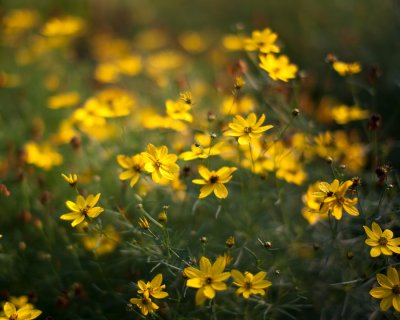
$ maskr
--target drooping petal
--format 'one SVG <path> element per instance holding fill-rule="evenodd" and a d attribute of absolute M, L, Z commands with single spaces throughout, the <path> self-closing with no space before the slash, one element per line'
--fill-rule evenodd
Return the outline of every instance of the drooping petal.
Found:
<path fill-rule="evenodd" d="M 85 216 L 81 215 L 81 216 L 75 219 L 71 224 L 72 227 L 74 227 L 82 222 L 85 218 Z"/>
<path fill-rule="evenodd" d="M 215 297 L 216 293 L 214 289 L 209 285 L 206 285 L 203 289 L 203 294 L 209 299 L 213 299 Z"/>
<path fill-rule="evenodd" d="M 208 185 L 204 185 L 200 190 L 200 194 L 199 197 L 200 199 L 203 198 L 207 197 L 210 193 L 211 194 L 214 189 L 214 185 L 212 184 L 206 184 Z"/>
<path fill-rule="evenodd" d="M 227 197 L 228 195 L 228 191 L 226 187 L 221 183 L 216 183 L 214 186 L 214 192 L 217 198 L 223 199 Z"/>

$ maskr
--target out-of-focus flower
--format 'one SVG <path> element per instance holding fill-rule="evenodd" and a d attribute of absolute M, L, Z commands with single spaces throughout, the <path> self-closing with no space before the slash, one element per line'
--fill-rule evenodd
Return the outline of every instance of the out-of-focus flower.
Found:
<path fill-rule="evenodd" d="M 318 197 L 314 196 L 314 192 L 319 192 L 319 186 L 320 182 L 316 182 L 309 186 L 306 193 L 303 195 L 302 200 L 305 205 L 302 209 L 302 216 L 311 224 L 316 224 L 319 220 L 328 218 L 328 214 L 320 212 L 321 205 L 323 204 L 323 199 Z"/>
<path fill-rule="evenodd" d="M 95 218 L 105 210 L 101 207 L 95 207 L 99 199 L 101 194 L 99 193 L 96 195 L 89 195 L 86 199 L 80 195 L 77 197 L 76 202 L 66 201 L 66 205 L 72 212 L 61 215 L 59 219 L 66 220 L 73 220 L 70 226 L 74 227 L 84 221 L 87 217 L 91 218 Z"/>
<path fill-rule="evenodd" d="M 376 257 L 382 255 L 380 254 L 387 255 L 391 255 L 394 253 L 400 254 L 400 238 L 393 238 L 393 233 L 391 230 L 387 229 L 383 231 L 377 223 L 373 222 L 371 230 L 368 226 L 363 226 L 364 229 L 368 237 L 365 241 L 366 244 L 372 247 L 370 251 L 371 257 Z"/>
<path fill-rule="evenodd" d="M 121 239 L 120 235 L 115 229 L 112 225 L 108 224 L 100 234 L 85 236 L 82 239 L 83 244 L 86 249 L 93 252 L 94 254 L 98 256 L 113 252 L 118 245 Z"/>
<path fill-rule="evenodd" d="M 34 27 L 38 22 L 38 16 L 37 12 L 32 10 L 26 9 L 17 9 L 9 12 L 3 17 L 2 22 L 5 34 L 10 35 L 16 35 L 21 33 Z"/>
<path fill-rule="evenodd" d="M 234 284 L 239 287 L 236 291 L 237 296 L 238 295 L 242 294 L 245 299 L 248 299 L 252 295 L 258 294 L 264 296 L 265 294 L 265 289 L 271 286 L 272 284 L 271 282 L 265 279 L 267 272 L 261 271 L 254 275 L 252 273 L 248 272 L 243 273 L 235 269 L 231 271 L 232 278 L 234 279 Z"/>
<path fill-rule="evenodd" d="M 24 149 L 26 153 L 26 162 L 37 166 L 46 170 L 50 170 L 54 166 L 60 165 L 62 163 L 63 159 L 62 155 L 55 151 L 51 145 L 47 143 L 41 144 L 40 145 L 34 142 L 29 142 L 25 145 Z"/>
<path fill-rule="evenodd" d="M 58 94 L 50 97 L 48 100 L 48 107 L 51 109 L 59 109 L 61 108 L 70 107 L 76 104 L 80 101 L 80 96 L 78 92 L 66 92 L 64 93 Z"/>
<path fill-rule="evenodd" d="M 145 165 L 145 161 L 142 155 L 140 154 L 136 154 L 138 155 L 131 156 L 131 157 L 123 155 L 118 155 L 117 158 L 119 165 L 123 168 L 128 170 L 122 172 L 119 176 L 120 180 L 126 180 L 131 179 L 130 184 L 132 188 L 137 182 L 140 176 L 140 175 L 144 170 Z"/>
<path fill-rule="evenodd" d="M 288 57 L 284 55 L 280 55 L 279 58 L 272 54 L 267 54 L 266 56 L 262 55 L 259 56 L 260 60 L 260 65 L 259 63 L 260 68 L 266 71 L 272 80 L 280 80 L 286 82 L 290 79 L 295 78 L 298 70 L 297 66 L 293 64 L 290 64 Z"/>
<path fill-rule="evenodd" d="M 373 297 L 377 299 L 382 299 L 380 303 L 380 308 L 382 311 L 386 311 L 393 306 L 396 311 L 400 313 L 400 287 L 399 274 L 398 270 L 390 266 L 387 271 L 387 276 L 383 274 L 379 273 L 376 276 L 378 282 L 380 286 L 370 290 L 369 294 Z"/>
<path fill-rule="evenodd" d="M 179 36 L 179 42 L 182 47 L 187 51 L 191 53 L 199 53 L 204 51 L 207 47 L 207 42 L 205 37 L 201 34 L 197 32 L 191 31 L 186 31 Z"/>
<path fill-rule="evenodd" d="M 370 116 L 368 110 L 364 110 L 357 106 L 350 107 L 345 105 L 340 105 L 332 108 L 331 111 L 333 119 L 339 124 L 346 124 L 351 121 L 361 120 L 366 119 Z"/>
<path fill-rule="evenodd" d="M 362 69 L 360 63 L 357 62 L 347 63 L 340 61 L 335 61 L 337 62 L 333 62 L 332 66 L 333 68 L 339 75 L 344 76 L 360 73 Z"/>
<path fill-rule="evenodd" d="M 138 307 L 141 311 L 144 316 L 146 316 L 153 313 L 160 308 L 160 307 L 151 300 L 153 299 L 147 298 L 143 296 L 142 298 L 132 298 L 131 297 L 130 302 Z"/>
<path fill-rule="evenodd" d="M 222 40 L 222 43 L 224 47 L 228 50 L 232 51 L 236 51 L 243 50 L 244 48 L 244 40 L 245 38 L 241 36 L 229 34 L 230 35 L 225 35 Z"/>
<path fill-rule="evenodd" d="M 85 25 L 84 20 L 78 17 L 74 16 L 64 16 L 66 17 L 54 18 L 52 19 L 45 24 L 42 30 L 42 34 L 47 37 L 57 37 L 74 36 L 80 33 L 84 29 Z"/>
<path fill-rule="evenodd" d="M 148 230 L 150 227 L 150 225 L 147 219 L 145 218 L 147 217 L 141 217 L 138 222 L 139 225 L 141 229 L 146 230 Z"/>
<path fill-rule="evenodd" d="M 191 108 L 191 104 L 189 104 L 181 100 L 174 101 L 170 99 L 166 101 L 166 111 L 167 115 L 173 119 L 186 121 L 190 123 L 193 121 L 193 117 L 190 113 Z"/>
<path fill-rule="evenodd" d="M 279 53 L 280 51 L 279 47 L 275 43 L 278 37 L 276 33 L 272 32 L 268 27 L 262 31 L 256 30 L 252 32 L 251 38 L 246 38 L 244 41 L 244 46 L 246 51 L 252 51 L 259 50 L 259 52 L 267 54 L 268 53 Z"/>
<path fill-rule="evenodd" d="M 184 269 L 184 274 L 188 279 L 185 286 L 198 289 L 196 295 L 195 300 L 197 305 L 201 305 L 208 299 L 212 299 L 216 296 L 216 291 L 222 291 L 227 289 L 227 285 L 224 281 L 230 277 L 230 272 L 224 272 L 225 267 L 226 265 L 225 260 L 222 256 L 217 258 L 212 266 L 209 259 L 203 256 L 202 256 L 199 263 L 200 269 L 197 269 L 193 267 L 188 267 Z"/>
<path fill-rule="evenodd" d="M 200 189 L 199 199 L 209 196 L 213 191 L 217 198 L 223 199 L 228 196 L 228 191 L 224 184 L 228 182 L 232 179 L 232 173 L 238 169 L 234 167 L 223 167 L 215 171 L 210 171 L 204 166 L 199 166 L 198 170 L 200 175 L 201 175 L 202 179 L 197 179 L 193 180 L 194 185 L 195 184 L 205 185 Z"/>

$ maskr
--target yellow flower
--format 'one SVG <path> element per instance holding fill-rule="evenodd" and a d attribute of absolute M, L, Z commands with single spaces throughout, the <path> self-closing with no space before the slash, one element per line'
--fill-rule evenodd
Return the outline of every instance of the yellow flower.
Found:
<path fill-rule="evenodd" d="M 188 122 L 192 122 L 193 118 L 189 111 L 190 111 L 191 107 L 191 104 L 189 104 L 181 100 L 175 101 L 171 100 L 167 100 L 166 103 L 166 111 L 167 115 L 173 119 L 186 121 Z"/>
<path fill-rule="evenodd" d="M 178 39 L 181 46 L 187 51 L 191 53 L 199 53 L 205 50 L 207 46 L 207 42 L 204 36 L 199 33 L 192 31 L 187 31 L 180 35 Z"/>
<path fill-rule="evenodd" d="M 307 220 L 309 224 L 313 224 L 317 223 L 320 219 L 327 219 L 328 217 L 327 213 L 321 213 L 320 210 L 321 206 L 323 203 L 323 198 L 321 198 L 314 196 L 314 192 L 319 192 L 319 186 L 320 182 L 316 182 L 309 186 L 306 193 L 302 195 L 302 200 L 305 205 L 302 209 L 302 213 L 303 217 Z"/>
<path fill-rule="evenodd" d="M 0 316 L 0 320 L 29 320 L 37 318 L 42 312 L 42 311 L 33 308 L 32 304 L 27 304 L 17 310 L 13 303 L 9 303 L 11 302 L 6 302 L 4 305 L 3 309 L 5 316 Z"/>
<path fill-rule="evenodd" d="M 383 299 L 380 303 L 380 309 L 383 311 L 387 311 L 392 305 L 396 311 L 400 313 L 400 287 L 399 274 L 397 270 L 393 267 L 389 267 L 387 271 L 387 277 L 383 274 L 378 273 L 376 276 L 380 287 L 377 287 L 370 290 L 369 294 L 373 297 L 379 299 Z"/>
<path fill-rule="evenodd" d="M 33 142 L 29 142 L 25 145 L 24 149 L 26 153 L 26 163 L 37 165 L 35 166 L 48 170 L 54 166 L 58 165 L 62 163 L 63 159 L 62 155 L 55 151 L 51 145 L 47 143 L 39 144 Z"/>
<path fill-rule="evenodd" d="M 68 16 L 60 18 L 54 18 L 46 23 L 42 30 L 42 34 L 47 37 L 64 36 L 72 36 L 77 34 L 83 30 L 84 26 L 84 22 L 81 18 L 72 16 Z"/>
<path fill-rule="evenodd" d="M 332 64 L 334 70 L 340 74 L 338 75 L 345 76 L 360 73 L 362 69 L 360 64 L 357 62 L 350 63 L 346 63 L 341 61 L 337 61 Z"/>
<path fill-rule="evenodd" d="M 233 51 L 243 50 L 244 48 L 244 38 L 241 36 L 230 34 L 226 35 L 225 35 L 222 40 L 222 43 L 225 49 Z"/>
<path fill-rule="evenodd" d="M 3 18 L 2 24 L 3 24 L 5 34 L 17 34 L 28 30 L 36 25 L 38 21 L 38 16 L 37 12 L 32 10 L 26 9 L 17 9 L 9 12 Z"/>
<path fill-rule="evenodd" d="M 138 280 L 138 286 L 139 288 L 138 293 L 143 295 L 146 298 L 150 298 L 150 296 L 157 299 L 161 299 L 166 298 L 169 294 L 166 292 L 162 290 L 164 290 L 166 286 L 162 282 L 163 278 L 161 273 L 155 276 L 151 281 L 146 283 L 142 280 Z"/>
<path fill-rule="evenodd" d="M 143 315 L 147 316 L 149 313 L 153 313 L 156 311 L 155 310 L 159 309 L 158 305 L 157 305 L 149 298 L 144 297 L 140 298 L 131 298 L 130 301 L 131 303 L 136 305 L 141 311 Z"/>
<path fill-rule="evenodd" d="M 287 56 L 283 55 L 277 57 L 272 54 L 265 55 L 267 56 L 261 55 L 259 56 L 260 60 L 259 66 L 267 72 L 269 76 L 273 80 L 280 80 L 286 82 L 290 79 L 296 78 L 295 77 L 298 69 L 296 65 L 290 64 Z"/>
<path fill-rule="evenodd" d="M 187 104 L 191 105 L 193 104 L 193 100 L 192 93 L 189 91 L 184 91 L 186 92 L 181 92 L 180 95 L 180 99 Z"/>
<path fill-rule="evenodd" d="M 355 216 L 359 216 L 359 210 L 355 207 L 358 201 L 357 198 L 350 199 L 344 197 L 346 192 L 353 183 L 351 180 L 348 180 L 341 184 L 340 184 L 339 180 L 336 179 L 330 184 L 326 182 L 320 182 L 319 187 L 320 191 L 314 192 L 313 195 L 323 199 L 323 202 L 321 206 L 321 212 L 326 213 L 330 210 L 332 214 L 337 220 L 341 220 L 343 208 L 348 214 Z"/>
<path fill-rule="evenodd" d="M 144 157 L 140 154 L 131 157 L 123 155 L 118 155 L 117 158 L 119 165 L 123 168 L 128 170 L 122 172 L 119 176 L 120 180 L 126 180 L 131 179 L 130 184 L 132 188 L 137 182 L 140 176 L 140 173 L 144 170 L 145 164 Z"/>
<path fill-rule="evenodd" d="M 223 133 L 226 136 L 231 136 L 238 137 L 238 143 L 241 145 L 249 145 L 252 139 L 256 139 L 261 137 L 262 133 L 274 127 L 271 125 L 261 126 L 265 120 L 265 116 L 263 113 L 258 122 L 255 113 L 250 113 L 245 120 L 241 115 L 236 115 L 232 122 L 227 126 L 231 129 Z"/>
<path fill-rule="evenodd" d="M 109 224 L 104 228 L 100 234 L 97 234 L 83 237 L 82 240 L 84 246 L 88 251 L 92 251 L 94 255 L 98 256 L 109 253 L 113 252 L 118 245 L 121 239 L 121 237 L 117 230 L 113 226 Z"/>
<path fill-rule="evenodd" d="M 338 105 L 340 106 L 333 107 L 331 110 L 332 116 L 335 121 L 339 124 L 345 124 L 351 121 L 367 119 L 369 116 L 369 112 L 366 110 L 364 110 L 357 106 L 350 107 L 345 105 Z"/>
<path fill-rule="evenodd" d="M 148 230 L 150 227 L 148 220 L 147 221 L 146 217 L 141 217 L 138 222 L 138 223 L 141 229 L 142 228 L 144 230 Z"/>
<path fill-rule="evenodd" d="M 272 32 L 268 27 L 262 31 L 256 30 L 252 32 L 252 37 L 244 39 L 245 51 L 253 51 L 258 50 L 263 53 L 271 53 L 269 52 L 277 53 L 280 51 L 279 47 L 275 43 L 278 37 L 276 33 Z"/>
<path fill-rule="evenodd" d="M 168 154 L 168 149 L 165 145 L 158 148 L 153 145 L 152 143 L 147 146 L 146 152 L 142 152 L 142 156 L 144 157 L 146 163 L 144 169 L 148 172 L 152 174 L 152 178 L 154 182 L 159 183 L 163 177 L 169 180 L 174 180 L 179 172 L 179 166 L 175 163 L 177 160 L 177 156 L 174 154 Z"/>
<path fill-rule="evenodd" d="M 68 107 L 72 106 L 76 104 L 80 101 L 80 97 L 79 93 L 72 91 L 74 92 L 67 92 L 52 96 L 48 99 L 48 107 L 51 109 L 56 109 Z"/>
<path fill-rule="evenodd" d="M 61 175 L 67 183 L 69 183 L 71 187 L 75 186 L 77 182 L 78 178 L 76 174 L 69 174 L 68 176 L 64 174 L 61 174 Z"/>
<path fill-rule="evenodd" d="M 99 199 L 101 194 L 99 192 L 96 196 L 90 195 L 85 199 L 83 196 L 79 195 L 75 203 L 71 201 L 66 201 L 66 205 L 72 212 L 61 215 L 59 219 L 66 220 L 73 220 L 70 226 L 74 227 L 84 221 L 86 217 L 92 218 L 96 218 L 98 215 L 104 211 L 104 209 L 100 207 L 95 207 L 95 206 Z"/>
<path fill-rule="evenodd" d="M 200 175 L 204 179 L 194 179 L 192 182 L 195 184 L 205 185 L 200 189 L 200 193 L 199 197 L 200 199 L 206 197 L 213 192 L 217 198 L 222 199 L 228 197 L 228 191 L 224 184 L 228 182 L 232 179 L 232 173 L 238 169 L 234 167 L 223 167 L 215 171 L 210 171 L 204 166 L 199 166 L 198 170 Z"/>
<path fill-rule="evenodd" d="M 400 238 L 393 238 L 393 233 L 391 230 L 387 229 L 383 231 L 377 223 L 373 222 L 371 229 L 366 226 L 363 227 L 368 237 L 365 241 L 366 244 L 372 247 L 370 251 L 371 257 L 376 257 L 382 255 L 380 254 L 387 255 L 392 255 L 394 251 L 394 253 L 400 254 Z"/>
<path fill-rule="evenodd" d="M 212 299 L 216 296 L 216 291 L 221 291 L 227 289 L 227 285 L 223 281 L 227 280 L 230 276 L 230 272 L 223 272 L 226 265 L 224 257 L 218 257 L 212 266 L 209 259 L 203 256 L 200 259 L 199 265 L 201 269 L 197 269 L 193 267 L 188 267 L 184 269 L 184 274 L 189 278 L 186 283 L 187 287 L 198 288 L 195 299 L 197 305 L 200 305 L 204 303 L 206 299 Z"/>
<path fill-rule="evenodd" d="M 234 284 L 239 287 L 236 292 L 237 296 L 238 295 L 242 294 L 245 299 L 248 299 L 252 294 L 256 294 L 265 295 L 265 291 L 264 289 L 269 287 L 273 284 L 265 278 L 268 273 L 261 271 L 254 275 L 249 272 L 245 272 L 244 274 L 237 270 L 231 270 L 231 274 L 234 280 Z"/>
<path fill-rule="evenodd" d="M 14 297 L 16 296 L 11 296 L 9 300 L 16 308 L 21 308 L 26 305 L 29 304 L 29 300 L 28 296 L 22 295 L 24 296 Z M 31 304 L 32 308 L 34 307 Z"/>

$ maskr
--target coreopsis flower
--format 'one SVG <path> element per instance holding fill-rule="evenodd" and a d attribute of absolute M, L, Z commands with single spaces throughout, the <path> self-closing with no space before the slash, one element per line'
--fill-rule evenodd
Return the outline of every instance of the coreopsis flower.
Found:
<path fill-rule="evenodd" d="M 362 120 L 366 119 L 370 116 L 368 110 L 364 110 L 357 106 L 350 107 L 345 105 L 340 105 L 332 108 L 331 111 L 333 119 L 339 124 L 346 124 L 351 121 Z"/>
<path fill-rule="evenodd" d="M 72 187 L 76 185 L 78 180 L 78 178 L 76 174 L 69 174 L 68 176 L 64 174 L 61 174 L 61 175 L 68 184 Z"/>
<path fill-rule="evenodd" d="M 399 274 L 398 270 L 390 266 L 387 271 L 387 276 L 383 274 L 377 273 L 376 277 L 380 287 L 377 287 L 370 290 L 369 294 L 373 297 L 377 299 L 382 299 L 380 303 L 380 309 L 383 311 L 387 311 L 392 305 L 396 311 L 400 313 L 400 287 Z"/>
<path fill-rule="evenodd" d="M 154 182 L 159 183 L 163 177 L 169 180 L 174 180 L 179 171 L 179 166 L 175 163 L 177 160 L 177 156 L 174 154 L 168 154 L 168 149 L 165 145 L 158 148 L 153 145 L 152 143 L 147 146 L 146 152 L 142 152 L 141 155 L 143 156 L 146 163 L 144 169 L 148 172 L 152 174 L 152 178 Z"/>
<path fill-rule="evenodd" d="M 4 316 L 0 316 L 0 320 L 29 320 L 37 318 L 42 312 L 42 311 L 35 309 L 34 309 L 33 305 L 29 304 L 27 304 L 22 307 L 18 309 L 16 309 L 15 305 L 9 302 L 5 302 L 3 309 L 4 313 Z"/>
<path fill-rule="evenodd" d="M 319 191 L 313 193 L 314 196 L 324 199 L 320 209 L 321 212 L 326 213 L 330 211 L 337 220 L 341 220 L 343 208 L 348 214 L 354 216 L 358 216 L 359 212 L 356 206 L 358 199 L 357 197 L 352 199 L 344 197 L 347 191 L 353 183 L 350 179 L 340 184 L 339 180 L 336 179 L 330 184 L 326 182 L 321 182 L 319 185 Z"/>
<path fill-rule="evenodd" d="M 138 298 L 132 298 L 131 297 L 130 302 L 135 305 L 141 310 L 142 314 L 146 316 L 150 313 L 154 313 L 158 308 L 159 310 L 159 306 L 153 302 L 150 298 L 147 298 L 143 296 L 144 297 Z"/>
<path fill-rule="evenodd" d="M 387 255 L 392 255 L 394 251 L 394 253 L 400 254 L 400 238 L 393 238 L 393 233 L 390 229 L 386 229 L 382 232 L 381 227 L 377 223 L 373 222 L 371 229 L 366 226 L 363 227 L 368 237 L 365 241 L 366 244 L 372 247 L 370 251 L 371 257 L 376 257 L 382 255 L 380 254 Z"/>
<path fill-rule="evenodd" d="M 164 291 L 162 291 L 166 288 L 165 284 L 162 284 L 163 277 L 161 273 L 155 276 L 151 281 L 146 283 L 142 280 L 138 280 L 138 286 L 139 288 L 138 293 L 142 295 L 147 298 L 150 298 L 150 296 L 157 299 L 162 299 L 167 297 L 168 293 Z"/>
<path fill-rule="evenodd" d="M 175 101 L 171 100 L 167 100 L 166 103 L 166 111 L 167 115 L 173 119 L 177 120 L 181 120 L 189 122 L 193 122 L 193 117 L 190 113 L 191 108 L 191 104 L 184 102 L 186 101 L 180 100 Z"/>
<path fill-rule="evenodd" d="M 60 18 L 54 18 L 46 23 L 42 30 L 42 34 L 47 37 L 73 36 L 78 34 L 83 30 L 85 26 L 85 22 L 81 18 L 73 16 L 67 16 Z"/>
<path fill-rule="evenodd" d="M 327 213 L 321 213 L 320 210 L 321 206 L 323 203 L 323 198 L 317 197 L 313 193 L 320 191 L 319 186 L 320 182 L 316 182 L 311 185 L 309 185 L 307 190 L 305 194 L 303 194 L 302 199 L 304 206 L 301 211 L 303 216 L 308 222 L 310 224 L 314 224 L 323 219 L 327 219 L 328 217 Z"/>
<path fill-rule="evenodd" d="M 138 222 L 139 225 L 141 229 L 146 230 L 148 230 L 150 227 L 150 225 L 147 219 L 145 218 L 147 217 L 141 217 Z"/>
<path fill-rule="evenodd" d="M 66 201 L 66 205 L 72 212 L 61 215 L 59 219 L 66 220 L 73 220 L 70 226 L 74 227 L 84 221 L 87 217 L 91 218 L 95 218 L 105 210 L 103 208 L 98 206 L 96 208 L 95 206 L 99 199 L 101 194 L 99 193 L 96 195 L 89 195 L 86 199 L 81 195 L 77 196 L 76 202 Z"/>
<path fill-rule="evenodd" d="M 252 273 L 248 272 L 243 273 L 237 270 L 231 270 L 231 274 L 234 280 L 234 284 L 239 287 L 236 292 L 237 296 L 238 295 L 242 294 L 245 299 L 247 299 L 253 294 L 259 294 L 263 296 L 265 295 L 265 289 L 272 285 L 271 281 L 265 280 L 267 273 L 262 271 L 261 271 L 254 275 Z"/>
<path fill-rule="evenodd" d="M 179 95 L 181 100 L 187 104 L 191 105 L 193 104 L 193 100 L 192 93 L 189 91 L 184 91 L 186 92 L 181 92 Z"/>
<path fill-rule="evenodd" d="M 259 56 L 260 62 L 259 66 L 268 73 L 269 77 L 273 80 L 280 80 L 286 82 L 290 79 L 294 79 L 298 70 L 297 66 L 293 64 L 290 64 L 288 57 L 284 55 L 277 57 L 272 54 L 265 55 L 267 56 L 261 55 Z"/>
<path fill-rule="evenodd" d="M 188 279 L 185 286 L 198 289 L 196 295 L 195 300 L 197 305 L 200 305 L 204 303 L 206 299 L 212 299 L 216 296 L 216 291 L 222 291 L 227 289 L 227 285 L 223 282 L 230 277 L 230 272 L 224 272 L 226 264 L 224 257 L 218 257 L 212 266 L 209 259 L 203 256 L 202 255 L 199 262 L 200 270 L 193 267 L 188 267 L 184 269 L 184 274 Z"/>
<path fill-rule="evenodd" d="M 257 121 L 256 113 L 250 113 L 245 120 L 241 115 L 236 115 L 232 122 L 228 124 L 230 130 L 224 132 L 224 136 L 229 136 L 238 137 L 238 143 L 241 145 L 249 145 L 252 139 L 257 139 L 261 137 L 262 133 L 273 128 L 273 125 L 269 125 L 263 126 L 262 125 L 265 119 L 265 115 L 263 113 Z"/>
<path fill-rule="evenodd" d="M 133 187 L 137 182 L 140 176 L 141 172 L 143 172 L 144 171 L 145 163 L 144 157 L 140 154 L 138 154 L 131 157 L 124 155 L 119 155 L 117 156 L 117 160 L 119 164 L 122 168 L 126 169 L 126 171 L 123 171 L 119 176 L 120 180 L 126 180 L 131 179 L 130 182 L 130 186 Z"/>
<path fill-rule="evenodd" d="M 279 47 L 275 43 L 278 37 L 276 33 L 272 32 L 269 28 L 265 28 L 265 29 L 261 31 L 257 30 L 253 31 L 251 38 L 246 38 L 244 41 L 244 46 L 246 51 L 253 51 L 258 50 L 263 53 L 271 53 L 269 52 L 277 53 L 280 51 Z"/>
<path fill-rule="evenodd" d="M 201 175 L 202 179 L 194 179 L 192 182 L 196 184 L 204 185 L 200 190 L 199 198 L 205 198 L 213 192 L 217 198 L 222 199 L 228 197 L 228 191 L 224 184 L 230 181 L 232 177 L 232 173 L 238 169 L 234 167 L 223 167 L 215 171 L 210 171 L 204 166 L 199 166 L 198 170 L 200 175 Z"/>
<path fill-rule="evenodd" d="M 362 69 L 360 63 L 357 62 L 347 63 L 340 61 L 334 61 L 332 65 L 333 68 L 339 75 L 344 76 L 360 73 Z"/>
<path fill-rule="evenodd" d="M 52 145 L 48 144 L 49 143 L 38 144 L 32 141 L 27 143 L 24 147 L 26 154 L 26 163 L 32 164 L 45 170 L 50 170 L 54 166 L 60 165 L 62 163 L 63 159 L 62 155 L 55 150 Z"/>

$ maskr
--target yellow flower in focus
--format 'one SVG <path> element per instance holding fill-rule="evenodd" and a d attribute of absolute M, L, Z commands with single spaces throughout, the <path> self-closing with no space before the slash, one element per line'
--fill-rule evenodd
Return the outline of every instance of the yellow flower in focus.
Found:
<path fill-rule="evenodd" d="M 168 154 L 168 149 L 165 145 L 158 148 L 151 144 L 147 146 L 146 152 L 142 152 L 141 156 L 142 155 L 146 163 L 144 169 L 148 172 L 152 174 L 152 178 L 154 182 L 159 183 L 163 177 L 169 180 L 174 180 L 179 172 L 179 166 L 175 163 L 177 160 L 177 156 L 174 154 Z"/>
<path fill-rule="evenodd" d="M 42 34 L 47 37 L 71 36 L 77 35 L 84 29 L 85 25 L 84 21 L 81 18 L 73 16 L 67 16 L 60 18 L 54 18 L 46 23 L 42 30 Z"/>
<path fill-rule="evenodd" d="M 163 291 L 165 288 L 165 284 L 162 284 L 163 277 L 161 273 L 155 276 L 151 281 L 146 283 L 142 280 L 138 280 L 138 289 L 139 287 L 138 293 L 142 295 L 146 298 L 150 298 L 150 296 L 157 299 L 161 299 L 165 298 L 169 295 L 167 292 Z"/>
<path fill-rule="evenodd" d="M 70 107 L 76 104 L 80 101 L 80 97 L 79 93 L 75 92 L 66 92 L 60 94 L 49 97 L 48 102 L 48 107 L 51 109 L 58 109 L 68 107 Z"/>
<path fill-rule="evenodd" d="M 32 304 L 27 304 L 17 310 L 14 304 L 10 303 L 11 302 L 6 302 L 4 305 L 3 309 L 4 313 L 5 316 L 0 316 L 0 320 L 29 320 L 37 318 L 42 312 L 42 311 L 33 308 Z"/>
<path fill-rule="evenodd" d="M 323 201 L 320 211 L 324 213 L 331 212 L 334 217 L 339 221 L 342 217 L 342 213 L 343 209 L 349 214 L 353 216 L 358 216 L 359 212 L 356 206 L 358 199 L 356 198 L 351 199 L 349 198 L 345 198 L 345 194 L 349 188 L 353 183 L 350 179 L 341 184 L 337 178 L 330 184 L 326 182 L 320 182 L 319 187 L 320 191 L 314 192 L 313 195 L 322 199 Z"/>
<path fill-rule="evenodd" d="M 265 289 L 272 285 L 271 281 L 265 280 L 267 273 L 262 271 L 261 271 L 254 275 L 252 273 L 248 272 L 243 273 L 235 269 L 231 271 L 232 278 L 234 279 L 234 284 L 239 287 L 236 292 L 237 296 L 238 295 L 242 294 L 245 299 L 248 299 L 252 295 L 258 294 L 264 296 L 265 294 Z"/>
<path fill-rule="evenodd" d="M 366 244 L 372 247 L 370 251 L 371 257 L 377 257 L 381 255 L 381 254 L 386 255 L 392 255 L 394 251 L 394 253 L 400 254 L 400 238 L 393 238 L 393 233 L 391 230 L 387 229 L 383 231 L 377 223 L 373 222 L 371 229 L 366 226 L 363 227 L 368 237 L 365 241 Z"/>
<path fill-rule="evenodd" d="M 166 103 L 166 111 L 167 115 L 173 119 L 186 121 L 190 123 L 193 121 L 193 117 L 190 113 L 191 107 L 191 105 L 181 100 L 175 101 L 171 100 L 167 100 Z"/>
<path fill-rule="evenodd" d="M 241 145 L 249 145 L 252 139 L 256 139 L 261 137 L 262 133 L 274 127 L 272 125 L 262 126 L 265 119 L 265 115 L 263 114 L 258 121 L 255 113 L 250 113 L 245 120 L 241 115 L 236 115 L 232 122 L 228 125 L 231 130 L 224 132 L 224 136 L 229 136 L 238 137 L 238 143 Z"/>
<path fill-rule="evenodd" d="M 131 179 L 130 184 L 132 188 L 137 182 L 140 176 L 141 172 L 145 171 L 144 170 L 145 165 L 145 161 L 142 155 L 138 154 L 131 157 L 123 155 L 118 155 L 117 158 L 119 165 L 123 168 L 128 170 L 122 172 L 119 176 L 120 180 L 126 180 Z"/>
<path fill-rule="evenodd" d="M 145 218 L 147 217 L 141 217 L 138 222 L 139 225 L 141 229 L 146 230 L 148 230 L 150 227 L 150 225 L 147 219 Z"/>
<path fill-rule="evenodd" d="M 226 265 L 224 257 L 218 257 L 212 266 L 209 259 L 203 256 L 202 256 L 199 263 L 200 269 L 197 269 L 193 267 L 188 267 L 184 269 L 184 274 L 189 278 L 186 282 L 186 286 L 189 287 L 198 289 L 196 295 L 195 300 L 197 305 L 201 305 L 208 299 L 212 299 L 216 296 L 216 291 L 222 291 L 227 289 L 227 285 L 223 282 L 230 277 L 230 272 L 224 272 L 225 267 Z"/>
<path fill-rule="evenodd" d="M 350 107 L 345 105 L 338 105 L 340 106 L 333 107 L 331 110 L 332 116 L 335 121 L 339 124 L 346 124 L 351 121 L 367 119 L 369 117 L 369 113 L 368 110 L 364 110 L 357 106 Z"/>
<path fill-rule="evenodd" d="M 76 174 L 69 174 L 68 176 L 64 174 L 61 174 L 61 175 L 68 184 L 72 187 L 76 185 L 77 183 L 78 178 Z"/>
<path fill-rule="evenodd" d="M 144 316 L 147 316 L 150 312 L 150 314 L 155 312 L 158 308 L 159 310 L 159 306 L 153 302 L 150 298 L 143 297 L 141 298 L 132 298 L 131 297 L 130 302 L 138 307 L 141 311 Z"/>
<path fill-rule="evenodd" d="M 293 64 L 290 64 L 288 57 L 284 55 L 277 57 L 271 53 L 267 55 L 259 55 L 260 61 L 259 66 L 268 73 L 269 77 L 273 80 L 280 80 L 286 82 L 290 79 L 295 78 L 298 70 L 297 66 Z"/>
<path fill-rule="evenodd" d="M 251 38 L 246 38 L 244 41 L 244 46 L 246 51 L 253 51 L 258 50 L 263 53 L 267 54 L 268 53 L 279 53 L 280 51 L 279 47 L 275 43 L 278 37 L 276 33 L 272 32 L 268 27 L 262 31 L 256 30 L 252 32 Z"/>
<path fill-rule="evenodd" d="M 232 179 L 232 173 L 238 169 L 234 167 L 223 167 L 216 171 L 210 171 L 204 166 L 199 166 L 198 170 L 200 175 L 201 175 L 202 179 L 194 179 L 192 182 L 196 184 L 204 185 L 200 190 L 199 198 L 205 198 L 213 192 L 217 198 L 222 199 L 228 197 L 228 191 L 224 184 L 228 182 Z"/>
<path fill-rule="evenodd" d="M 383 299 L 380 303 L 380 309 L 383 311 L 387 311 L 392 305 L 396 311 L 400 313 L 400 286 L 399 275 L 398 270 L 390 266 L 387 271 L 387 276 L 383 274 L 379 273 L 376 276 L 378 282 L 380 286 L 370 290 L 369 294 L 373 297 L 377 299 Z"/>
<path fill-rule="evenodd" d="M 100 207 L 95 207 L 95 206 L 99 199 L 101 194 L 99 192 L 96 196 L 90 195 L 85 199 L 83 196 L 79 195 L 76 200 L 76 202 L 66 201 L 66 205 L 72 212 L 61 215 L 59 219 L 66 220 L 73 220 L 70 226 L 74 227 L 84 221 L 87 217 L 91 218 L 95 218 L 105 210 Z"/>
<path fill-rule="evenodd" d="M 337 61 L 332 64 L 333 68 L 339 75 L 344 76 L 360 73 L 362 69 L 360 63 L 356 62 L 350 63 L 346 63 L 341 61 Z"/>

